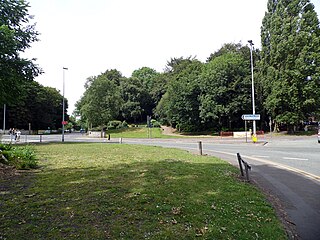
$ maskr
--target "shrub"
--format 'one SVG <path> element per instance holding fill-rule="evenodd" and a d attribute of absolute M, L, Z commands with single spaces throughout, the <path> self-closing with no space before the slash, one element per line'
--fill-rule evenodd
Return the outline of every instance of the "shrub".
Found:
<path fill-rule="evenodd" d="M 122 123 L 122 128 L 128 128 L 128 123 L 124 120 Z"/>
<path fill-rule="evenodd" d="M 34 150 L 30 146 L 18 147 L 13 147 L 10 145 L 6 145 L 2 144 L 1 143 L 0 148 L 2 151 L 3 156 L 7 159 L 7 161 L 3 161 L 3 163 L 11 165 L 18 169 L 30 169 L 35 168 L 37 167 L 37 163 L 36 156 Z"/>
<path fill-rule="evenodd" d="M 122 122 L 117 120 L 112 120 L 114 121 L 110 121 L 108 124 L 107 128 L 110 129 L 120 129 L 122 126 Z"/>
<path fill-rule="evenodd" d="M 157 120 L 153 119 L 151 121 L 152 127 L 158 128 L 162 126 L 161 125 Z"/>

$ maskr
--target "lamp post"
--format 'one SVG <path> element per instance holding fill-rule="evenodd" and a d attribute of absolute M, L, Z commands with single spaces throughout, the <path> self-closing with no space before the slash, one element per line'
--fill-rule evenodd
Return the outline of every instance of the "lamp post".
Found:
<path fill-rule="evenodd" d="M 255 105 L 254 88 L 254 84 L 253 67 L 253 45 L 254 45 L 252 41 L 253 40 L 248 40 L 248 42 L 250 45 L 250 49 L 251 63 L 251 67 L 252 83 L 252 107 L 253 115 L 255 115 Z M 257 121 L 253 120 L 253 136 L 256 137 L 256 122 Z"/>
<path fill-rule="evenodd" d="M 3 134 L 5 134 L 6 122 L 6 104 L 4 104 L 3 107 Z"/>
<path fill-rule="evenodd" d="M 62 112 L 63 110 L 62 115 L 62 142 L 64 142 L 64 132 L 65 130 L 64 131 L 65 119 L 65 97 L 64 99 L 65 91 L 65 70 L 69 70 L 67 69 L 69 68 L 63 67 L 63 107 Z"/>

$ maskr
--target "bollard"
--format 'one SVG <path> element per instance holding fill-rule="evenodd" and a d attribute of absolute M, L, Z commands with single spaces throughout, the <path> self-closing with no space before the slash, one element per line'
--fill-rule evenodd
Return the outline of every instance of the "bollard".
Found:
<path fill-rule="evenodd" d="M 40 135 L 40 144 L 42 141 L 42 135 Z"/>
<path fill-rule="evenodd" d="M 122 144 L 122 138 L 119 138 L 119 143 Z"/>
<path fill-rule="evenodd" d="M 198 143 L 199 151 L 200 155 L 203 155 L 202 148 L 202 143 L 200 140 Z"/>
<path fill-rule="evenodd" d="M 110 134 L 108 134 L 108 139 L 110 142 Z"/>

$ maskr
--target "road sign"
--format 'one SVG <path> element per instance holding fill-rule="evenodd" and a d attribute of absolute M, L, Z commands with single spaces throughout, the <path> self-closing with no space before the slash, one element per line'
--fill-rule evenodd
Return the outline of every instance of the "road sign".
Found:
<path fill-rule="evenodd" d="M 241 116 L 242 120 L 247 120 L 251 121 L 256 120 L 260 120 L 260 114 L 245 114 Z"/>

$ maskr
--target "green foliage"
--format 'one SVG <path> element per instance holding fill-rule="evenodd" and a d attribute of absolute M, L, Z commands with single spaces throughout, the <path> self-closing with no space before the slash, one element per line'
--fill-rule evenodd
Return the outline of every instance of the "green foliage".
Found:
<path fill-rule="evenodd" d="M 157 120 L 153 119 L 151 119 L 151 121 L 152 127 L 157 128 L 161 127 L 161 125 Z"/>
<path fill-rule="evenodd" d="M 201 121 L 199 115 L 199 97 L 200 93 L 199 80 L 199 76 L 202 71 L 203 65 L 199 60 L 188 58 L 186 59 L 180 58 L 178 59 L 172 59 L 167 68 L 170 78 L 168 85 L 167 92 L 159 103 L 156 112 L 158 116 L 168 122 L 173 126 L 178 128 L 181 131 L 189 132 L 201 128 Z"/>
<path fill-rule="evenodd" d="M 261 51 L 260 74 L 259 79 L 262 86 L 259 95 L 263 96 L 262 100 L 267 111 L 276 121 L 277 125 L 281 124 L 289 126 L 298 125 L 300 121 L 319 114 L 320 110 L 320 93 L 318 90 L 320 87 L 320 35 L 319 20 L 312 4 L 309 0 L 279 1 L 268 0 L 268 10 L 263 20 L 261 31 L 262 50 Z"/>
<path fill-rule="evenodd" d="M 17 147 L 13 147 L 12 145 L 0 144 L 0 151 L 1 149 L 3 156 L 8 160 L 6 161 L 5 161 L 1 159 L 4 164 L 8 164 L 13 166 L 17 169 L 29 169 L 36 168 L 37 166 L 37 162 L 35 153 L 33 148 L 29 146 Z"/>
<path fill-rule="evenodd" d="M 123 124 L 122 122 L 117 120 L 112 120 L 114 121 L 110 121 L 107 126 L 108 129 L 118 129 L 122 128 Z"/>
<path fill-rule="evenodd" d="M 246 46 L 239 49 L 241 50 L 229 51 L 219 51 L 220 54 L 212 55 L 211 60 L 206 64 L 201 76 L 201 91 L 202 93 L 200 99 L 200 115 L 204 122 L 215 122 L 217 126 L 232 128 L 231 124 L 233 123 L 237 124 L 242 114 L 250 111 L 251 107 L 251 96 L 250 59 L 249 50 Z"/>
<path fill-rule="evenodd" d="M 31 128 L 35 130 L 44 129 L 57 129 L 61 127 L 62 117 L 62 100 L 63 96 L 54 88 L 49 87 L 45 87 L 34 81 L 28 84 L 24 84 L 20 94 L 19 101 L 7 105 L 6 109 L 7 111 L 7 115 L 10 116 L 7 120 L 7 125 L 10 126 L 21 129 L 29 129 L 29 123 L 31 124 Z M 65 104 L 66 110 L 68 107 L 68 102 L 65 98 Z M 0 111 L 0 119 L 3 114 L 3 111 Z M 64 119 L 68 120 L 68 115 L 66 114 Z M 2 107 L 0 104 L 0 110 Z"/>
<path fill-rule="evenodd" d="M 128 128 L 129 127 L 128 123 L 124 120 L 122 123 L 122 128 Z"/>
<path fill-rule="evenodd" d="M 84 94 L 80 100 L 77 104 L 77 108 L 81 114 L 82 120 L 94 126 L 98 126 L 102 127 L 107 125 L 109 121 L 116 118 L 118 116 L 122 103 L 119 84 L 118 82 L 121 74 L 115 70 L 111 70 L 91 79 Z"/>
<path fill-rule="evenodd" d="M 21 91 L 25 82 L 30 82 L 42 71 L 34 64 L 32 60 L 25 59 L 20 57 L 20 53 L 23 52 L 30 47 L 31 43 L 37 41 L 37 36 L 38 34 L 35 30 L 35 25 L 30 25 L 29 23 L 32 18 L 28 13 L 29 4 L 24 0 L 1 0 L 0 5 L 0 93 L 1 91 L 0 100 L 0 105 L 17 102 Z"/>

